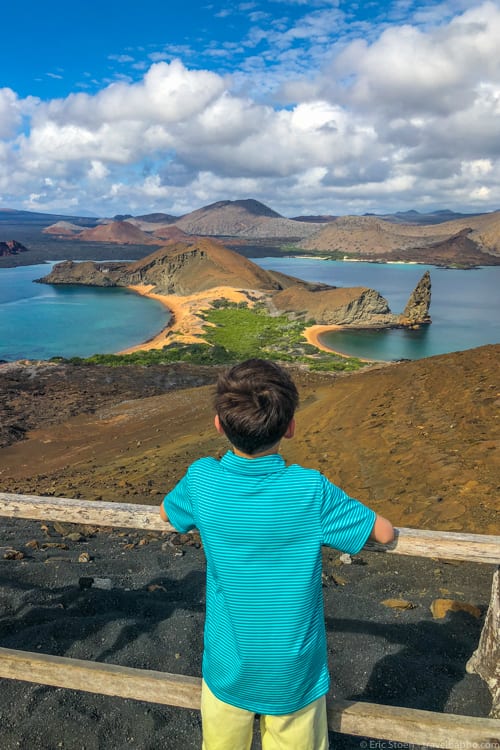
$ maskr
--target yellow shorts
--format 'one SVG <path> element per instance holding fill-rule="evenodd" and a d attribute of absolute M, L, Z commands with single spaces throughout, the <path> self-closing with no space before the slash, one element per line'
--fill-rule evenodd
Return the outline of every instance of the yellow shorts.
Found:
<path fill-rule="evenodd" d="M 286 715 L 262 715 L 260 719 L 262 750 L 328 750 L 328 734 L 325 695 L 300 710 Z M 203 741 L 202 750 L 250 750 L 253 731 L 254 713 L 249 711 L 232 706 L 216 698 L 203 680 L 202 686 L 201 709 L 203 732 Z"/>

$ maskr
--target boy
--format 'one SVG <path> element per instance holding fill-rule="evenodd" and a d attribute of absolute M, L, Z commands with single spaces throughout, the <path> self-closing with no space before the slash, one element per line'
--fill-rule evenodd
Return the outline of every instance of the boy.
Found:
<path fill-rule="evenodd" d="M 352 554 L 359 552 L 369 538 L 386 544 L 395 537 L 391 524 L 329 482 L 321 473 L 295 465 L 287 466 L 278 452 L 281 438 L 293 438 L 299 393 L 286 371 L 273 362 L 253 358 L 235 366 L 219 376 L 215 399 L 215 426 L 218 432 L 226 435 L 233 447 L 219 460 L 207 457 L 195 461 L 174 489 L 165 497 L 160 512 L 180 533 L 198 527 L 207 559 L 206 617 L 204 639 L 202 702 L 203 750 L 250 750 L 254 715 L 260 715 L 263 749 L 328 750 L 328 737 L 325 696 L 329 687 L 321 576 L 321 546 L 325 544 Z"/>

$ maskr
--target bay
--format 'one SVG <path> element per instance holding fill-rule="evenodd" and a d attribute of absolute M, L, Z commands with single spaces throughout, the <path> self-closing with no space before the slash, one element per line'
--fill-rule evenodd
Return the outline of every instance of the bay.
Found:
<path fill-rule="evenodd" d="M 391 264 L 355 263 L 304 258 L 270 257 L 256 260 L 259 265 L 307 280 L 323 282 L 336 286 L 366 286 L 376 289 L 387 299 L 393 312 L 402 312 L 412 290 L 426 269 L 430 269 L 432 282 L 431 325 L 413 331 L 404 329 L 380 330 L 347 330 L 323 334 L 321 340 L 327 346 L 348 355 L 381 360 L 414 359 L 500 342 L 500 267 L 485 267 L 468 271 L 409 264 Z M 32 280 L 48 273 L 51 264 L 0 270 L 0 359 L 11 361 L 18 359 L 45 359 L 55 356 L 89 356 L 97 352 L 116 352 L 147 340 L 168 324 L 169 312 L 159 303 L 123 289 L 106 289 L 78 286 L 55 286 L 34 284 Z"/>
<path fill-rule="evenodd" d="M 58 286 L 32 283 L 34 279 L 42 277 L 50 271 L 53 264 L 39 265 L 0 269 L 0 359 L 11 361 L 19 359 L 48 359 L 54 356 L 89 356 L 95 353 L 116 352 L 142 342 L 159 332 L 168 322 L 170 316 L 166 308 L 158 302 L 141 296 L 125 289 L 108 289 L 80 286 Z"/>
<path fill-rule="evenodd" d="M 321 282 L 340 287 L 365 286 L 376 289 L 386 298 L 393 313 L 402 312 L 412 291 L 425 271 L 431 270 L 432 298 L 430 312 L 432 323 L 419 329 L 347 330 L 324 333 L 320 340 L 325 346 L 350 356 L 387 361 L 402 359 L 416 359 L 500 342 L 500 267 L 483 267 L 471 270 L 462 270 L 411 264 L 382 264 L 320 260 L 305 258 L 280 258 L 270 257 L 257 260 L 263 268 L 279 271 L 309 281 Z"/>

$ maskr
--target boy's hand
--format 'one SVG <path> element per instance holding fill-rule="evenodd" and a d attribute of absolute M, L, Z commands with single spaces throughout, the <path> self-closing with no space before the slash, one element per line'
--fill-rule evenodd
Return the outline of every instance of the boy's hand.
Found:
<path fill-rule="evenodd" d="M 168 522 L 169 522 L 169 520 L 165 512 L 163 505 L 163 500 L 160 506 L 160 515 L 163 521 Z"/>
<path fill-rule="evenodd" d="M 377 514 L 372 530 L 369 537 L 372 540 L 382 544 L 388 544 L 394 540 L 394 529 L 390 521 Z"/>

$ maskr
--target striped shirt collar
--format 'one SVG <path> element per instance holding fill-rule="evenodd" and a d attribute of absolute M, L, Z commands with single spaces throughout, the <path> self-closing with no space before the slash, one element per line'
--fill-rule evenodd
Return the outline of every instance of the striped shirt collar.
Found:
<path fill-rule="evenodd" d="M 255 476 L 255 475 L 266 474 L 284 469 L 286 464 L 283 458 L 280 454 L 272 454 L 251 459 L 238 456 L 230 449 L 222 458 L 220 463 L 226 469 L 235 473 L 250 475 Z"/>

